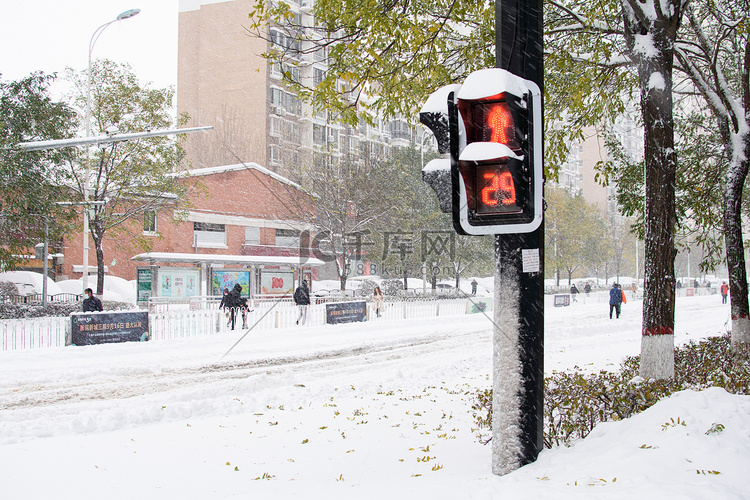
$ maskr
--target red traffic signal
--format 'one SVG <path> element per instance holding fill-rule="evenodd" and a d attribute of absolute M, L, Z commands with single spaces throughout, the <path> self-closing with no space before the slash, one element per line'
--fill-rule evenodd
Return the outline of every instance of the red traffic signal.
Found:
<path fill-rule="evenodd" d="M 534 231 L 542 222 L 542 168 L 541 95 L 537 85 L 497 68 L 472 73 L 458 92 L 448 99 L 448 112 L 451 131 L 451 159 L 454 227 L 461 234 L 486 234 L 519 233 Z"/>
<path fill-rule="evenodd" d="M 467 128 L 467 143 L 478 142 L 492 142 L 505 144 L 512 149 L 519 148 L 515 132 L 515 123 L 509 107 L 503 96 L 494 96 L 487 101 L 459 101 L 459 110 L 465 121 L 470 120 L 472 125 Z"/>

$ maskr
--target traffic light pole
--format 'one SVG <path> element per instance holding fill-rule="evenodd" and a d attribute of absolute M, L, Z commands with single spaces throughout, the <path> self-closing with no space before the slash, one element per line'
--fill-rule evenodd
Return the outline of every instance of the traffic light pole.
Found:
<path fill-rule="evenodd" d="M 544 336 L 544 224 L 531 233 L 495 235 L 495 242 L 495 329 L 493 337 L 493 432 L 492 470 L 494 474 L 503 475 L 535 460 L 543 447 L 544 389 L 543 341 Z M 542 13 L 542 0 L 496 0 L 496 66 L 535 83 L 543 90 Z"/>

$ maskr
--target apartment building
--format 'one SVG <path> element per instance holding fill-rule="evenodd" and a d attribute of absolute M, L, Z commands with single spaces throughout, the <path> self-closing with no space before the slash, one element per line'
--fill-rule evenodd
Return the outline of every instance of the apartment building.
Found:
<path fill-rule="evenodd" d="M 595 127 L 588 127 L 583 130 L 584 139 L 581 143 L 570 143 L 567 163 L 561 166 L 558 180 L 556 184 L 574 195 L 582 195 L 588 203 L 597 205 L 603 214 L 609 218 L 619 218 L 616 199 L 616 185 L 612 181 L 605 187 L 596 179 L 597 173 L 597 163 L 604 162 L 609 158 L 605 138 L 605 131 Z M 638 124 L 633 113 L 637 113 L 636 109 L 618 117 L 609 132 L 620 142 L 629 160 L 636 161 L 642 161 L 643 155 L 643 129 Z"/>
<path fill-rule="evenodd" d="M 293 63 L 283 67 L 296 79 L 313 86 L 322 80 L 327 70 L 327 55 L 324 50 L 311 51 L 301 45 L 307 43 L 289 35 L 288 30 L 272 26 L 263 28 L 259 36 L 251 28 L 252 20 L 248 18 L 255 0 L 180 0 L 179 22 L 177 109 L 190 115 L 192 124 L 214 125 L 214 133 L 188 137 L 186 148 L 194 167 L 200 168 L 245 162 L 255 162 L 292 180 L 299 180 L 301 172 L 325 158 L 330 161 L 366 164 L 389 155 L 392 148 L 416 143 L 415 130 L 406 120 L 376 120 L 375 127 L 363 123 L 356 129 L 340 124 L 324 110 L 315 111 L 284 84 L 281 67 L 268 61 L 263 55 L 273 48 L 286 51 Z M 315 24 L 311 11 L 312 0 L 288 0 L 295 17 L 293 23 L 313 33 Z"/>

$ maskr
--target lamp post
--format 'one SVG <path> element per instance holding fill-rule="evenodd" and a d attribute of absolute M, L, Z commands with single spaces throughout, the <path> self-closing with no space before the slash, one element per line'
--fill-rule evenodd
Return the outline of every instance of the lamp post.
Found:
<path fill-rule="evenodd" d="M 430 137 L 426 134 L 425 127 L 421 127 L 420 150 L 420 164 L 421 168 L 425 168 L 424 159 L 424 151 L 425 147 L 424 143 L 425 139 Z M 423 288 L 422 293 L 424 297 L 426 294 L 427 266 L 427 261 L 425 260 L 422 267 L 423 274 L 422 278 L 423 282 Z"/>
<path fill-rule="evenodd" d="M 102 32 L 110 25 L 118 21 L 130 18 L 138 14 L 141 9 L 131 9 L 121 13 L 115 19 L 100 26 L 94 31 L 90 40 L 88 55 L 87 86 L 86 115 L 85 125 L 86 129 L 86 138 L 91 137 L 91 86 L 92 82 L 91 73 L 92 52 L 95 44 Z M 83 270 L 82 287 L 84 291 L 88 286 L 88 247 L 89 217 L 88 208 L 90 177 L 90 157 L 87 157 L 84 182 L 84 196 L 83 219 L 83 250 L 82 254 L 83 266 Z"/>

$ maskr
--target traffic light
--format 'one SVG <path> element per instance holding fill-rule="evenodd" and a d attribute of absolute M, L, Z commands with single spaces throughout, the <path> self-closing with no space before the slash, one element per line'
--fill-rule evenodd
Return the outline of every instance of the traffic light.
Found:
<path fill-rule="evenodd" d="M 537 85 L 497 67 L 471 73 L 459 90 L 447 94 L 447 107 L 450 136 L 452 208 L 454 226 L 458 233 L 472 235 L 526 233 L 536 230 L 542 222 L 542 198 L 543 180 L 542 157 L 542 116 L 541 93 Z"/>
<path fill-rule="evenodd" d="M 422 178 L 436 193 L 441 210 L 445 213 L 452 213 L 452 196 L 451 161 L 449 155 L 451 141 L 447 102 L 450 95 L 454 94 L 461 88 L 461 84 L 452 84 L 441 88 L 431 94 L 420 110 L 420 122 L 432 131 L 437 143 L 439 152 L 443 157 L 431 160 L 422 170 Z"/>

